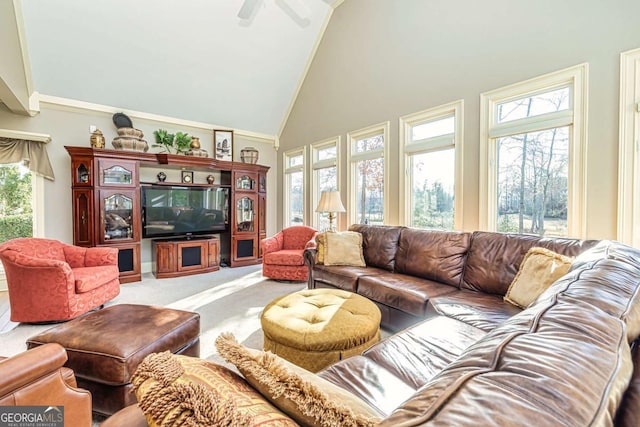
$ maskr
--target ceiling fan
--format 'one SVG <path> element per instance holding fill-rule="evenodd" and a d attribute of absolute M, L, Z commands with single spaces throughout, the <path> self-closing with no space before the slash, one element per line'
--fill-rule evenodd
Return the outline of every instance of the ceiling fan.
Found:
<path fill-rule="evenodd" d="M 279 7 L 297 23 L 301 26 L 307 26 L 310 22 L 309 18 L 310 10 L 303 0 L 273 0 Z M 258 12 L 264 0 L 244 0 L 244 1 L 238 13 L 239 18 L 244 21 L 249 21 L 253 19 Z"/>

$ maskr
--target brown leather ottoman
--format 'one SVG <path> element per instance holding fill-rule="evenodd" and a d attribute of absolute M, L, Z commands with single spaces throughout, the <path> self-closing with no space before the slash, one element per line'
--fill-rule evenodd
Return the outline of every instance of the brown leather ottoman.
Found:
<path fill-rule="evenodd" d="M 175 354 L 182 354 L 199 357 L 200 315 L 196 313 L 155 306 L 120 304 L 105 308 L 56 326 L 28 339 L 27 346 L 31 348 L 50 342 L 56 342 L 66 348 L 68 356 L 67 367 L 73 369 L 79 386 L 92 392 L 93 411 L 105 415 L 109 415 L 137 401 L 130 380 L 138 365 L 148 354 L 168 350 Z"/>

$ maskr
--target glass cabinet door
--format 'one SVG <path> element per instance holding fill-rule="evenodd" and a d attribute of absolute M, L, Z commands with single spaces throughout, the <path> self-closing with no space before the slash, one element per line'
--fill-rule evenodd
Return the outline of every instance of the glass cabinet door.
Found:
<path fill-rule="evenodd" d="M 137 185 L 137 163 L 129 161 L 120 161 L 101 159 L 99 164 L 100 178 L 100 185 L 109 186 L 132 187 Z"/>
<path fill-rule="evenodd" d="M 254 202 L 253 198 L 248 196 L 240 197 L 236 202 L 236 222 L 237 232 L 253 232 L 255 228 L 254 225 Z"/>
<path fill-rule="evenodd" d="M 134 196 L 132 192 L 104 191 L 100 191 L 101 197 L 100 203 L 101 213 L 101 237 L 102 243 L 107 243 L 133 239 L 135 223 Z"/>

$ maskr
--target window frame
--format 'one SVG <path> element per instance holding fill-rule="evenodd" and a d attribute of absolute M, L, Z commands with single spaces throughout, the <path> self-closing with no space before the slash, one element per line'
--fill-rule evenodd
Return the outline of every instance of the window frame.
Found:
<path fill-rule="evenodd" d="M 287 186 L 288 182 L 288 175 L 297 172 L 302 172 L 303 178 L 303 182 L 302 186 L 303 196 L 302 204 L 303 210 L 303 225 L 308 223 L 308 215 L 306 207 L 307 205 L 307 196 L 306 185 L 307 179 L 306 166 L 307 162 L 306 155 L 306 146 L 305 146 L 283 152 L 283 228 L 291 226 L 291 211 L 290 207 L 291 203 L 290 196 L 290 192 Z M 302 164 L 297 166 L 289 167 L 288 159 L 299 156 L 302 156 Z"/>
<path fill-rule="evenodd" d="M 568 199 L 567 226 L 567 237 L 586 238 L 586 162 L 588 99 L 588 63 L 578 65 L 480 94 L 480 168 L 479 191 L 479 229 L 493 231 L 497 230 L 497 139 L 504 136 L 566 126 L 568 120 L 569 132 Z M 573 94 L 569 107 L 570 115 L 565 111 L 555 112 L 507 122 L 500 125 L 495 125 L 498 104 L 569 85 Z"/>
<path fill-rule="evenodd" d="M 350 224 L 357 224 L 357 203 L 356 199 L 357 193 L 355 186 L 357 183 L 357 171 L 355 165 L 358 161 L 365 160 L 371 160 L 383 158 L 383 166 L 384 170 L 383 175 L 383 224 L 388 224 L 390 211 L 389 200 L 389 147 L 390 121 L 377 124 L 353 131 L 347 133 L 347 163 L 349 171 L 347 175 L 347 206 L 348 220 Z M 372 150 L 364 153 L 354 153 L 355 143 L 359 140 L 379 134 L 383 134 L 384 145 L 381 149 Z"/>
<path fill-rule="evenodd" d="M 339 161 L 341 146 L 341 136 L 337 136 L 332 138 L 327 139 L 311 144 L 311 160 L 310 165 L 311 171 L 310 175 L 311 193 L 311 226 L 319 230 L 321 213 L 315 211 L 321 196 L 319 188 L 318 170 L 334 167 L 336 168 L 336 190 L 340 191 L 341 177 L 341 170 Z M 318 152 L 332 146 L 336 146 L 336 157 L 332 159 L 318 160 Z M 336 218 L 336 229 L 341 230 L 341 219 L 343 215 L 338 214 Z"/>
<path fill-rule="evenodd" d="M 640 128 L 640 86 L 637 79 L 640 75 L 640 48 L 621 52 L 620 59 L 619 148 L 617 236 L 617 240 L 636 247 L 640 247 L 640 190 L 640 156 L 638 156 Z"/>
<path fill-rule="evenodd" d="M 399 122 L 399 155 L 400 217 L 403 225 L 408 226 L 412 221 L 412 214 L 413 208 L 411 202 L 412 198 L 410 158 L 413 155 L 441 150 L 452 146 L 454 150 L 455 163 L 454 180 L 454 229 L 459 230 L 463 228 L 463 174 L 464 108 L 464 100 L 460 99 L 449 103 L 400 117 Z M 417 142 L 412 142 L 412 127 L 420 123 L 435 121 L 454 116 L 454 133 L 433 137 Z M 444 141 L 451 138 L 451 134 L 453 139 L 451 143 Z"/>

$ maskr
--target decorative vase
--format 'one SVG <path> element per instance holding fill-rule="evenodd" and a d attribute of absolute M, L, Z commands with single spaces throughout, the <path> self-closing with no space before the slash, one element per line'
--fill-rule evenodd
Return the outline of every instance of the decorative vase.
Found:
<path fill-rule="evenodd" d="M 256 164 L 258 160 L 259 155 L 259 151 L 256 148 L 252 147 L 246 147 L 241 150 L 241 160 L 243 163 Z"/>
<path fill-rule="evenodd" d="M 200 149 L 200 144 L 199 137 L 192 136 L 191 145 L 189 146 L 193 149 Z"/>
<path fill-rule="evenodd" d="M 94 148 L 104 148 L 106 144 L 106 141 L 104 136 L 102 132 L 98 129 L 96 129 L 91 135 L 90 140 L 91 146 Z"/>
<path fill-rule="evenodd" d="M 215 182 L 215 178 L 214 175 L 208 175 L 206 178 L 207 181 L 210 185 L 214 183 Z"/>

